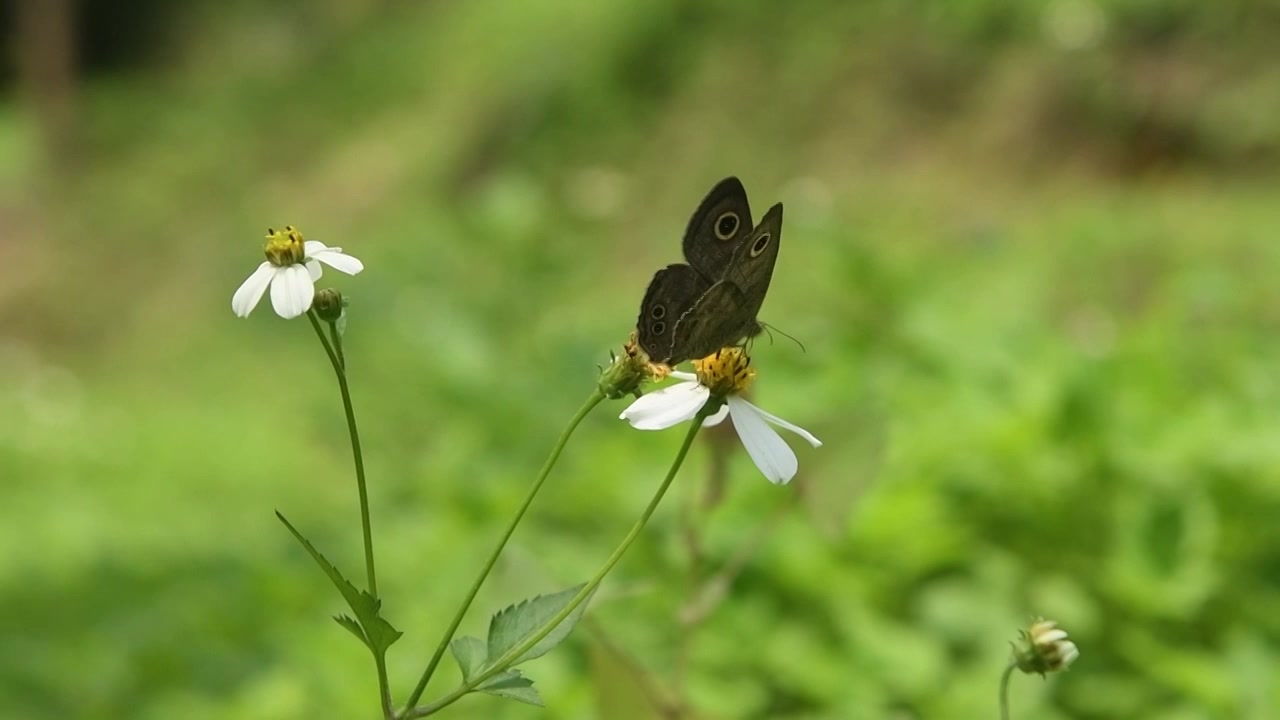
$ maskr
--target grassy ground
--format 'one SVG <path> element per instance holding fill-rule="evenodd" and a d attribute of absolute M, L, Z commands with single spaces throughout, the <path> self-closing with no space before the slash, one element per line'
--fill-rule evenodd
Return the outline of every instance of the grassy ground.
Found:
<path fill-rule="evenodd" d="M 1171 40 L 1147 40 L 1137 3 L 1100 3 L 1108 33 L 1093 50 L 1063 50 L 1042 37 L 1040 19 L 989 1 L 964 14 L 854 11 L 806 1 L 780 19 L 759 8 L 584 2 L 407 6 L 314 26 L 252 7 L 198 35 L 167 69 L 94 79 L 85 89 L 86 161 L 57 183 L 32 166 L 31 131 L 13 104 L 0 112 L 0 210 L 7 228 L 0 272 L 0 599 L 0 714 L 15 717 L 372 717 L 375 693 L 367 655 L 329 620 L 341 601 L 271 515 L 280 508 L 354 578 L 360 575 L 359 527 L 340 407 L 324 358 L 306 326 L 259 311 L 247 322 L 231 316 L 229 295 L 256 263 L 264 227 L 290 223 L 365 260 L 366 273 L 334 282 L 352 298 L 348 361 L 366 445 L 385 607 L 406 636 L 391 652 L 393 686 L 404 696 L 481 560 L 569 416 L 594 385 L 595 365 L 626 337 L 650 274 L 677 257 L 686 215 L 717 178 L 739 174 L 759 208 L 787 203 L 786 243 L 761 317 L 804 342 L 757 343 L 757 401 L 827 441 L 819 451 L 798 446 L 802 474 L 793 488 L 768 487 L 741 452 L 731 456 L 727 498 L 701 525 L 709 567 L 721 567 L 767 526 L 727 598 L 696 632 L 683 632 L 675 616 L 689 589 L 679 517 L 713 470 L 714 446 L 700 442 L 671 497 L 570 643 L 528 667 L 549 703 L 544 712 L 484 696 L 455 705 L 457 717 L 652 718 L 638 685 L 682 688 L 702 718 L 994 718 L 996 684 L 1016 629 L 1041 613 L 1068 627 L 1084 655 L 1068 675 L 1014 685 L 1015 718 L 1272 718 L 1280 708 L 1279 554 L 1268 540 L 1280 511 L 1278 301 L 1269 270 L 1277 259 L 1273 124 L 1250 118 L 1276 100 L 1264 70 L 1242 72 L 1244 50 L 1198 53 L 1250 21 L 1208 22 L 1180 4 Z M 675 452 L 679 433 L 640 434 L 617 422 L 614 402 L 585 422 L 463 631 L 481 632 L 490 610 L 589 576 L 638 513 Z M 450 666 L 427 697 L 453 687 Z"/>

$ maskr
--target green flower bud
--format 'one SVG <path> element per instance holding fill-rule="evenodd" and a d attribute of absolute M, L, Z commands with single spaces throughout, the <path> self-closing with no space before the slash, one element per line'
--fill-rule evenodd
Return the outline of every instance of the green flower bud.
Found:
<path fill-rule="evenodd" d="M 602 370 L 598 383 L 599 388 L 604 396 L 610 399 L 618 399 L 630 394 L 639 395 L 639 388 L 645 381 L 660 379 L 671 371 L 668 367 L 651 364 L 646 354 L 639 348 L 634 332 L 623 348 L 623 355 L 613 356 L 611 366 Z"/>

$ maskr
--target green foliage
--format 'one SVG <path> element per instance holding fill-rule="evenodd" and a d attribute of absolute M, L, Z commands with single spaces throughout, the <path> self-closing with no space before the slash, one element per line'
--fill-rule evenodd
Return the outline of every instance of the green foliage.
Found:
<path fill-rule="evenodd" d="M 506 670 L 494 675 L 477 686 L 476 691 L 508 698 L 534 705 L 542 706 L 543 702 L 533 686 L 533 681 L 523 676 L 519 670 Z M 490 656 L 486 656 L 486 646 L 484 641 L 474 637 L 464 636 L 454 640 L 451 645 L 451 649 L 461 669 L 463 681 L 469 681 L 484 669 Z"/>
<path fill-rule="evenodd" d="M 451 643 L 451 650 L 459 665 L 464 682 L 470 682 L 478 675 L 491 669 L 508 654 L 536 635 L 569 604 L 585 588 L 584 584 L 553 594 L 535 597 L 504 608 L 492 617 L 487 642 L 468 636 L 457 638 Z M 533 687 L 533 682 L 514 669 L 515 665 L 543 656 L 565 640 L 580 620 L 589 602 L 589 596 L 547 634 L 518 656 L 503 663 L 507 668 L 480 683 L 475 690 L 541 706 L 543 702 Z"/>
<path fill-rule="evenodd" d="M 486 643 L 478 637 L 464 636 L 453 639 L 450 648 L 459 665 L 463 681 L 468 681 L 477 675 L 485 666 L 488 657 Z"/>
<path fill-rule="evenodd" d="M 377 656 L 384 655 L 387 649 L 399 639 L 403 633 L 397 630 L 380 615 L 381 601 L 365 590 L 358 590 L 303 536 L 293 526 L 278 510 L 275 514 L 325 573 L 347 602 L 356 616 L 355 620 L 343 614 L 334 618 L 340 625 L 351 632 Z"/>
<path fill-rule="evenodd" d="M 535 689 L 531 680 L 523 676 L 519 670 L 507 670 L 492 677 L 477 687 L 478 691 L 506 698 L 541 707 L 544 703 Z"/>
<path fill-rule="evenodd" d="M 549 595 L 540 595 L 505 608 L 491 618 L 487 644 L 489 661 L 495 661 L 520 646 L 536 634 L 569 605 L 572 600 L 584 589 L 586 583 Z M 582 602 L 562 621 L 541 639 L 514 659 L 510 664 L 515 665 L 542 656 L 565 640 L 579 621 L 589 602 L 589 597 Z"/>

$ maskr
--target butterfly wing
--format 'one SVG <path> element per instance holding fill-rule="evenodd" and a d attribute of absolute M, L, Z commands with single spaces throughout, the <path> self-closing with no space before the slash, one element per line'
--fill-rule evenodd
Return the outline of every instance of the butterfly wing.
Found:
<path fill-rule="evenodd" d="M 750 316 L 755 331 L 746 334 L 754 335 L 760 331 L 755 320 L 766 296 L 779 252 L 783 217 L 783 204 L 777 203 L 769 209 L 761 221 L 740 244 L 723 279 L 737 286 L 746 298 L 745 310 Z"/>
<path fill-rule="evenodd" d="M 713 285 L 677 320 L 673 329 L 673 364 L 689 359 L 698 359 L 710 355 L 727 346 L 735 344 L 745 336 L 756 334 L 750 330 L 755 324 L 755 316 L 748 298 L 736 284 L 725 280 Z"/>
<path fill-rule="evenodd" d="M 656 272 L 642 301 L 637 324 L 637 335 L 640 346 L 654 362 L 678 363 L 689 355 L 673 360 L 672 358 L 685 352 L 684 348 L 677 347 L 675 328 L 678 322 L 690 312 L 701 297 L 711 288 L 712 284 L 689 265 L 674 264 Z"/>
<path fill-rule="evenodd" d="M 711 284 L 723 278 L 740 244 L 748 235 L 753 227 L 750 209 L 745 189 L 737 177 L 729 177 L 720 181 L 705 197 L 691 216 L 682 241 L 683 252 L 687 262 Z"/>

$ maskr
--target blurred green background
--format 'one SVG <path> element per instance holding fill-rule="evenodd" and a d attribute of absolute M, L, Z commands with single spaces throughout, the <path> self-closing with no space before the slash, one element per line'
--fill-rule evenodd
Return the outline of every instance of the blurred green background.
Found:
<path fill-rule="evenodd" d="M 393 689 L 402 701 L 470 580 L 610 350 L 624 341 L 651 273 L 676 260 L 687 215 L 718 178 L 741 176 L 757 210 L 786 203 L 785 243 L 761 317 L 805 344 L 757 342 L 755 399 L 827 441 L 819 451 L 795 442 L 802 473 L 790 487 L 770 487 L 732 442 L 700 441 L 666 502 L 567 645 L 528 666 L 547 709 L 475 695 L 441 718 L 995 718 L 997 681 L 1016 631 L 1038 614 L 1059 620 L 1083 651 L 1068 674 L 1014 680 L 1014 718 L 1280 718 L 1280 373 L 1280 202 L 1280 5 L 1260 0 L 931 0 L 927 1 L 527 0 L 519 2 L 14 0 L 5 4 L 0 145 L 0 716 L 11 718 L 374 718 L 376 686 L 368 653 L 327 617 L 344 609 L 333 589 L 272 515 L 278 507 L 354 580 L 363 572 L 347 433 L 331 371 L 305 321 L 283 322 L 264 304 L 246 321 L 231 315 L 230 294 L 260 261 L 265 228 L 287 224 L 366 261 L 361 276 L 325 275 L 352 299 L 347 355 L 366 448 L 385 613 L 406 635 L 390 652 Z M 609 402 L 584 423 L 462 630 L 476 635 L 503 604 L 585 580 L 637 517 L 675 452 L 681 432 L 637 433 L 615 418 L 623 403 Z M 727 567 L 735 582 L 699 624 L 679 619 L 701 583 Z M 458 671 L 447 659 L 427 699 L 453 688 Z M 709 482 L 727 482 L 717 507 L 697 510 Z M 691 533 L 703 558 L 690 565 Z"/>

